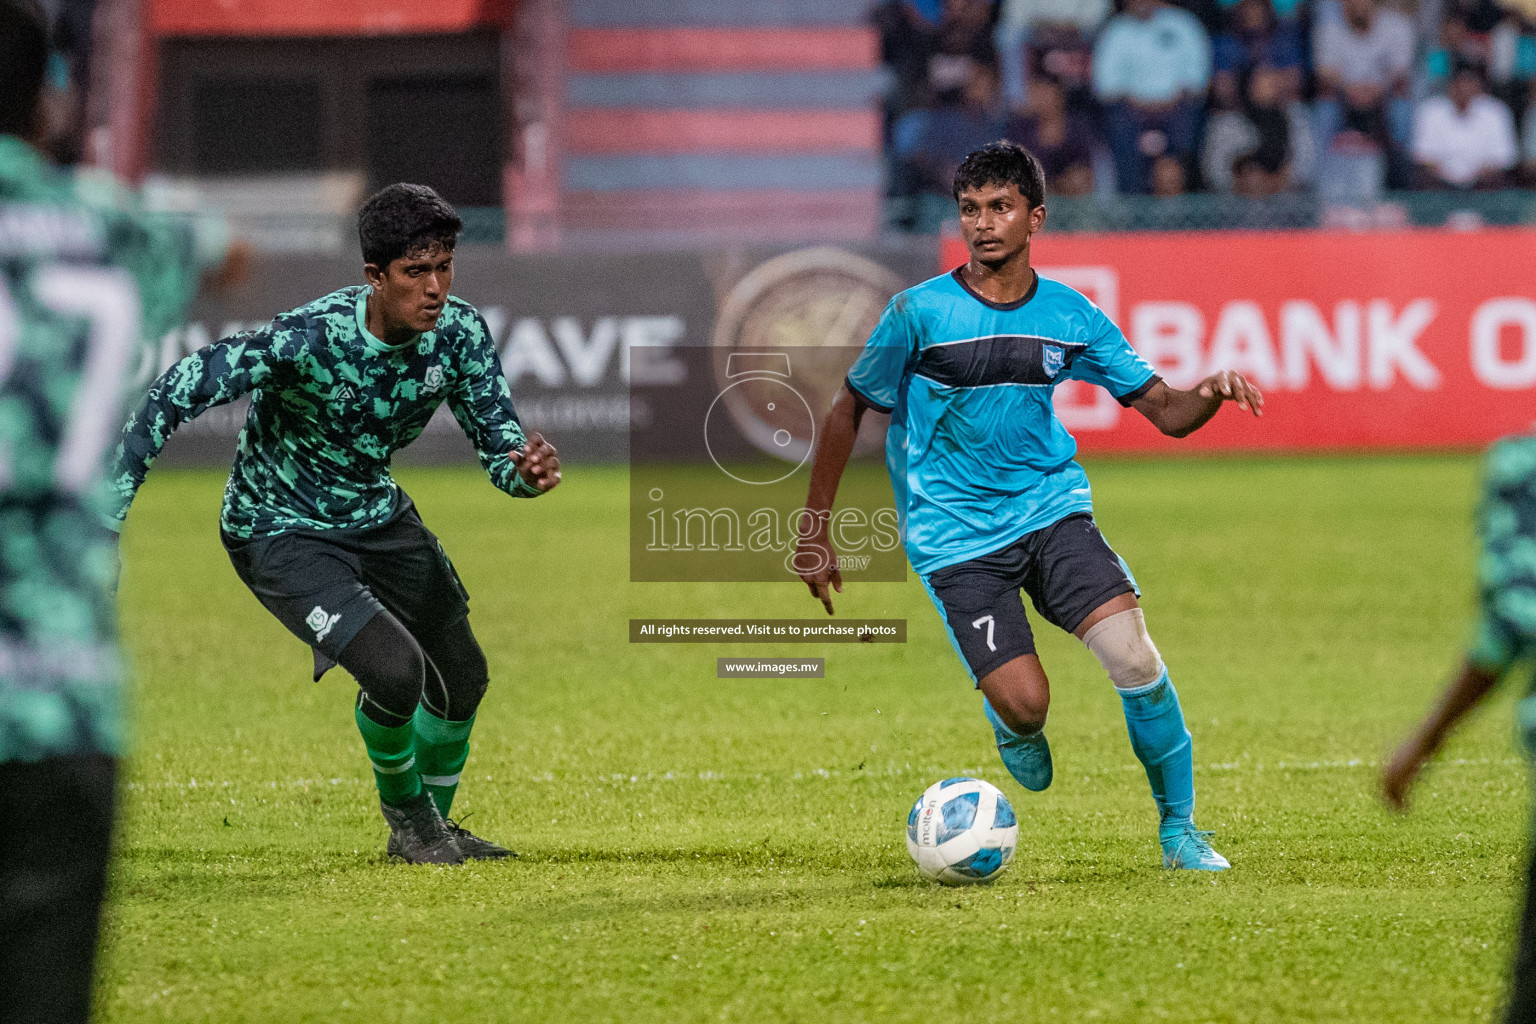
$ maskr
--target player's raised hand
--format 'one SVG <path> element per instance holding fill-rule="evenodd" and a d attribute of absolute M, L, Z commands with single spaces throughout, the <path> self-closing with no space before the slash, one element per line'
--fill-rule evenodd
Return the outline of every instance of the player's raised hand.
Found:
<path fill-rule="evenodd" d="M 1234 371 L 1221 371 L 1207 378 L 1198 385 L 1197 392 L 1203 398 L 1217 397 L 1224 401 L 1235 401 L 1239 408 L 1250 410 L 1256 417 L 1262 416 L 1264 400 L 1261 391 L 1241 374 Z"/>
<path fill-rule="evenodd" d="M 837 564 L 836 556 L 824 520 L 820 520 L 810 533 L 802 533 L 792 562 L 798 575 L 806 584 L 812 595 L 821 601 L 829 616 L 834 613 L 831 591 L 842 592 L 843 582 Z"/>
<path fill-rule="evenodd" d="M 534 433 L 526 442 L 522 449 L 513 451 L 510 457 L 518 473 L 525 482 L 543 492 L 548 492 L 561 482 L 561 473 L 557 449 L 538 433 Z"/>

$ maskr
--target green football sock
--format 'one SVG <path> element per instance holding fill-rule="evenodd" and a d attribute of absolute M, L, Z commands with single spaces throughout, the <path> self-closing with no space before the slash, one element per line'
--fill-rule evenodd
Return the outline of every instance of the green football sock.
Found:
<path fill-rule="evenodd" d="M 413 723 L 409 720 L 398 726 L 387 726 L 374 722 L 359 709 L 355 713 L 356 721 L 373 768 L 376 783 L 382 802 L 392 805 L 400 805 L 421 793 L 422 783 L 413 749 Z"/>
<path fill-rule="evenodd" d="M 424 705 L 417 705 L 413 720 L 416 763 L 423 784 L 444 818 L 448 816 L 469 750 L 469 738 L 475 717 L 459 722 L 445 720 L 430 713 Z"/>

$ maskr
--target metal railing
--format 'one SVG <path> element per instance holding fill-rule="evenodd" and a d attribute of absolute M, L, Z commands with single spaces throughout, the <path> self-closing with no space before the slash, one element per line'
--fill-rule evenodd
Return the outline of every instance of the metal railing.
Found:
<path fill-rule="evenodd" d="M 1065 233 L 1104 232 L 1310 229 L 1331 226 L 1402 226 L 1466 228 L 1536 224 L 1536 190 L 1507 190 L 1483 192 L 1385 192 L 1380 203 L 1370 211 L 1329 210 L 1311 193 L 1290 193 L 1257 200 L 1230 195 L 1192 194 L 1162 199 L 1146 196 L 1117 196 L 1110 199 L 1052 197 L 1048 199 L 1049 230 Z M 955 203 L 948 197 L 927 195 L 888 200 L 886 211 L 887 228 L 898 232 L 932 234 L 955 229 Z"/>
<path fill-rule="evenodd" d="M 1258 200 L 1229 195 L 1193 194 L 1164 199 L 1142 196 L 1048 198 L 1048 230 L 1057 233 L 1103 233 L 1163 231 L 1294 230 L 1327 227 L 1456 227 L 1536 225 L 1536 189 L 1481 192 L 1387 192 L 1373 210 L 1328 209 L 1313 193 L 1291 193 Z M 229 232 L 265 252 L 348 254 L 357 248 L 356 223 L 352 217 L 273 213 L 229 217 Z M 885 230 L 903 234 L 933 235 L 956 230 L 955 202 L 939 195 L 888 199 L 885 211 Z M 506 237 L 506 213 L 499 207 L 467 207 L 457 210 L 464 223 L 461 243 L 503 245 Z"/>

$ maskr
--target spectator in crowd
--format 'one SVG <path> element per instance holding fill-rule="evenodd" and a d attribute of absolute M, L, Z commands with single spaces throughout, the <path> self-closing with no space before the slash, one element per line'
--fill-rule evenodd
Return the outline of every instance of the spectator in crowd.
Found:
<path fill-rule="evenodd" d="M 1280 22 L 1269 0 L 1239 0 L 1228 11 L 1228 27 L 1214 40 L 1214 72 L 1212 82 L 1213 98 L 1218 109 L 1233 110 L 1241 106 L 1244 87 L 1255 68 L 1263 66 L 1285 74 L 1285 98 L 1289 100 L 1299 95 L 1302 75 L 1303 45 L 1299 26 L 1292 22 Z"/>
<path fill-rule="evenodd" d="M 1409 75 L 1415 58 L 1416 38 L 1414 23 L 1397 11 L 1380 8 L 1376 0 L 1342 0 L 1342 20 L 1320 21 L 1315 30 L 1314 48 L 1318 93 L 1315 110 L 1319 151 L 1326 152 L 1339 147 L 1346 153 L 1395 152 L 1406 147 L 1411 131 L 1413 112 L 1408 96 Z"/>
<path fill-rule="evenodd" d="M 1092 74 L 1095 94 L 1103 106 L 1107 134 L 1120 191 L 1136 193 L 1149 192 L 1149 163 L 1166 154 L 1185 161 L 1196 151 L 1212 60 L 1210 39 L 1196 17 L 1159 0 L 1127 0 L 1125 11 L 1108 22 L 1095 47 Z"/>
<path fill-rule="evenodd" d="M 1238 158 L 1251 155 L 1275 182 L 1274 193 L 1311 182 L 1316 158 L 1306 105 L 1287 96 L 1292 79 L 1287 71 L 1260 64 L 1248 75 L 1248 87 L 1241 109 L 1215 112 L 1208 122 L 1202 154 L 1202 169 L 1207 186 L 1218 192 L 1238 191 L 1233 169 Z"/>
<path fill-rule="evenodd" d="M 1461 61 L 1480 61 L 1486 58 L 1487 48 L 1470 34 L 1464 21 L 1454 15 L 1449 15 L 1441 24 L 1438 43 L 1427 50 L 1424 59 L 1424 88 L 1430 92 L 1441 92 L 1448 85 L 1453 68 Z"/>
<path fill-rule="evenodd" d="M 1485 42 L 1488 35 L 1506 16 L 1506 11 L 1503 5 L 1493 0 L 1442 0 L 1444 8 L 1443 17 L 1458 20 L 1465 25 L 1469 33 Z"/>
<path fill-rule="evenodd" d="M 879 35 L 882 63 L 891 70 L 892 80 L 886 102 L 888 123 L 894 140 L 897 121 L 907 112 L 933 106 L 939 94 L 953 94 L 964 88 L 972 62 L 991 63 L 995 60 L 991 39 L 994 10 L 991 0 L 886 0 L 876 6 L 870 16 Z"/>
<path fill-rule="evenodd" d="M 1027 86 L 1033 77 L 1048 76 L 1071 90 L 1087 88 L 1093 39 L 1111 11 L 1111 0 L 1004 0 L 994 37 L 999 59 L 1004 95 L 1011 106 L 1022 108 L 1027 102 Z"/>
<path fill-rule="evenodd" d="M 1514 4 L 1505 2 L 1505 16 L 1489 35 L 1487 61 L 1491 92 L 1513 106 L 1523 106 L 1530 83 L 1536 79 L 1536 3 L 1525 0 L 1530 9 L 1529 13 L 1516 9 Z"/>
<path fill-rule="evenodd" d="M 1208 37 L 1212 37 L 1221 31 L 1224 25 L 1225 9 L 1229 4 L 1229 0 L 1167 0 L 1173 6 L 1185 10 L 1198 19 L 1207 32 Z"/>
<path fill-rule="evenodd" d="M 930 109 L 909 112 L 895 127 L 899 194 L 913 195 L 922 194 L 950 196 L 954 171 L 965 156 L 1002 136 L 1007 125 L 1007 109 L 1001 104 L 996 71 L 991 65 L 969 62 L 966 67 L 966 78 L 961 88 L 940 93 L 937 104 Z"/>
<path fill-rule="evenodd" d="M 1158 199 L 1173 199 L 1186 194 L 1187 174 L 1184 162 L 1172 153 L 1165 153 L 1152 160 L 1150 172 L 1151 194 Z"/>
<path fill-rule="evenodd" d="M 1045 173 L 1048 192 L 1058 196 L 1077 197 L 1091 194 L 1095 184 L 1092 152 L 1093 130 L 1086 118 L 1067 109 L 1064 91 L 1059 84 L 1047 77 L 1031 80 L 1027 93 L 1028 100 L 1023 112 L 1014 116 L 1007 127 L 1005 136 L 1030 150 L 1039 159 Z"/>
<path fill-rule="evenodd" d="M 889 70 L 892 80 L 887 99 L 887 115 L 893 123 L 903 112 L 925 106 L 931 99 L 928 89 L 928 61 L 934 51 L 942 9 L 942 0 L 886 0 L 874 8 L 871 17 L 879 38 L 882 65 Z"/>
<path fill-rule="evenodd" d="M 1518 157 L 1514 119 L 1507 105 L 1486 93 L 1482 68 L 1464 63 L 1455 70 L 1446 95 L 1424 99 L 1415 116 L 1411 153 L 1418 167 L 1422 188 L 1495 188 L 1507 184 Z"/>
<path fill-rule="evenodd" d="M 936 91 L 946 91 L 957 86 L 963 89 L 972 67 L 980 65 L 994 66 L 997 60 L 992 41 L 995 8 L 990 0 L 944 0 L 941 17 L 928 65 L 931 85 Z"/>
<path fill-rule="evenodd" d="M 1267 199 L 1285 190 L 1284 174 L 1271 170 L 1265 159 L 1257 153 L 1252 152 L 1242 154 L 1234 159 L 1229 170 L 1232 194 L 1249 199 Z"/>

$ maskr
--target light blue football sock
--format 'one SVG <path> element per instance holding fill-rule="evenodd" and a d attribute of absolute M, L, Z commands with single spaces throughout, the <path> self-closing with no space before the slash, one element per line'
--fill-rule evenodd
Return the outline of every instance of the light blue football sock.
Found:
<path fill-rule="evenodd" d="M 1191 827 L 1194 805 L 1192 738 L 1186 726 L 1178 696 L 1165 667 L 1158 679 L 1144 686 L 1119 691 L 1133 749 L 1145 769 L 1160 816 L 1160 832 L 1170 833 Z"/>

